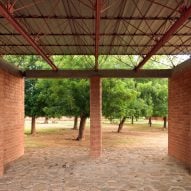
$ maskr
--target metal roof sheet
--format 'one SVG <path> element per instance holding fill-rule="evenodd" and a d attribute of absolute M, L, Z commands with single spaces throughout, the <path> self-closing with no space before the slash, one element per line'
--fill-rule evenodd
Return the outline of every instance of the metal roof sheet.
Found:
<path fill-rule="evenodd" d="M 53 1 L 41 0 L 24 0 L 14 1 L 0 0 L 5 7 L 13 5 L 11 11 L 12 15 L 22 26 L 27 32 L 48 55 L 95 55 L 95 0 L 57 0 Z M 99 55 L 142 55 L 147 54 L 158 41 L 181 15 L 184 8 L 191 5 L 191 1 L 185 1 L 185 4 L 182 4 L 182 0 L 167 0 L 163 1 L 159 0 L 102 0 L 99 36 Z M 0 16 L 0 54 L 16 54 L 20 55 L 27 54 L 37 54 L 33 48 L 12 26 L 3 16 Z M 157 53 L 170 55 L 179 54 L 191 54 L 191 19 L 188 19 L 177 31 L 168 42 L 163 45 Z"/>

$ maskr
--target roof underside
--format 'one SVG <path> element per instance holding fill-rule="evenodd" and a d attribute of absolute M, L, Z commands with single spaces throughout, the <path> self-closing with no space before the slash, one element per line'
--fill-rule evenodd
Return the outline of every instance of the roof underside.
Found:
<path fill-rule="evenodd" d="M 0 0 L 4 7 L 9 7 L 9 11 L 12 15 L 22 26 L 32 38 L 47 55 L 95 55 L 96 37 L 96 0 L 57 0 L 53 1 L 41 0 L 14 0 L 12 1 Z M 190 1 L 174 0 L 167 0 L 163 1 L 157 0 L 102 0 L 100 13 L 99 28 L 99 55 L 147 55 L 149 52 L 180 17 L 186 7 L 190 6 Z M 35 50 L 17 30 L 2 16 L 0 16 L 0 54 L 3 55 L 11 54 L 16 55 L 25 55 L 38 54 Z M 174 55 L 191 53 L 191 19 L 188 19 L 157 52 L 157 54 Z"/>

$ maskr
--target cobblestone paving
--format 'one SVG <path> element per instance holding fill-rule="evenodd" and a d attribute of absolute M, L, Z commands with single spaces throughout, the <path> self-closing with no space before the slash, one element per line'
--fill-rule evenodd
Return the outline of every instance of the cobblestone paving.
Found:
<path fill-rule="evenodd" d="M 153 142 L 150 140 L 147 144 L 136 147 L 108 148 L 104 149 L 103 156 L 99 159 L 92 159 L 87 156 L 88 150 L 89 149 L 81 147 L 74 147 L 68 148 L 64 147 L 56 148 L 33 148 L 27 149 L 24 156 L 7 167 L 5 175 L 0 180 L 0 191 L 191 191 L 191 177 L 185 167 L 173 159 L 167 156 L 166 144 L 158 145 L 157 141 Z"/>

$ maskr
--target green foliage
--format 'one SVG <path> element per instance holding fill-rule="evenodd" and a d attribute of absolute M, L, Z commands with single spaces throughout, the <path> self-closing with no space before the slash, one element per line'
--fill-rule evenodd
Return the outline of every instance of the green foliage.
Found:
<path fill-rule="evenodd" d="M 124 117 L 132 116 L 139 117 L 143 116 L 147 117 L 152 116 L 167 116 L 167 80 L 139 79 L 103 79 L 103 115 L 110 120 L 116 118 L 120 119 Z M 49 80 L 25 79 L 25 112 L 27 116 L 37 116 L 60 117 L 64 115 L 67 116 L 89 116 L 89 80 L 79 79 Z M 60 69 L 92 69 L 94 66 L 94 57 L 90 56 L 52 56 L 51 58 Z M 132 69 L 141 58 L 138 56 L 99 56 L 100 68 L 115 69 Z M 23 70 L 28 69 L 51 69 L 40 57 L 32 55 L 30 56 L 3 56 L 8 61 L 14 64 Z M 158 65 L 151 60 L 144 68 L 162 68 Z M 160 61 L 159 57 L 156 57 L 156 62 Z M 164 62 L 164 57 L 162 61 Z"/>
<path fill-rule="evenodd" d="M 34 117 L 46 116 L 46 115 L 43 109 L 45 104 L 44 105 L 45 100 L 39 99 L 40 90 L 37 85 L 38 81 L 37 79 L 26 79 L 25 82 L 25 115 L 28 116 L 36 116 Z M 23 67 L 26 69 L 38 69 L 42 68 L 41 62 L 40 64 L 37 56 L 33 56 L 33 55 L 31 56 L 23 56 L 19 57 L 13 56 L 7 56 L 7 58 L 10 62 L 19 63 Z"/>
<path fill-rule="evenodd" d="M 28 116 L 33 117 L 31 116 L 39 117 L 48 116 L 44 109 L 44 108 L 49 106 L 50 105 L 49 98 L 49 94 L 48 90 L 45 94 L 45 88 L 39 87 L 39 81 L 36 79 L 26 79 L 25 82 L 25 115 Z"/>
<path fill-rule="evenodd" d="M 89 82 L 86 80 L 64 79 L 66 80 L 39 80 L 36 86 L 38 88 L 40 92 L 38 96 L 38 101 L 42 103 L 44 102 L 44 106 L 43 111 L 47 114 L 45 115 L 51 117 L 72 116 L 89 116 Z"/>
<path fill-rule="evenodd" d="M 107 79 L 103 81 L 103 115 L 107 118 L 111 120 L 115 118 L 121 119 L 122 117 L 127 116 L 128 111 L 128 107 L 132 101 L 136 96 L 136 92 L 132 89 L 130 89 L 129 90 L 127 82 L 119 79 Z"/>
<path fill-rule="evenodd" d="M 158 86 L 156 86 L 156 96 L 154 97 L 155 99 L 153 101 L 154 105 L 153 112 L 153 116 L 160 116 L 162 117 L 167 116 L 168 110 L 168 104 L 167 106 L 168 100 L 168 87 L 167 83 L 163 83 L 165 84 L 158 84 Z"/>
<path fill-rule="evenodd" d="M 167 115 L 167 97 L 168 95 L 167 80 L 148 80 L 150 81 L 146 81 L 138 82 L 137 87 L 138 91 L 141 93 L 139 97 L 145 101 L 145 108 L 144 112 L 146 113 L 143 115 L 147 117 L 152 116 L 160 116 L 162 117 Z"/>
<path fill-rule="evenodd" d="M 128 117 L 133 116 L 137 118 L 140 117 L 160 116 L 162 117 L 167 115 L 167 80 L 147 80 L 123 79 L 104 79 L 103 82 L 103 115 L 107 118 L 111 120 L 115 118 L 120 119 L 123 117 Z"/>
<path fill-rule="evenodd" d="M 3 57 L 4 59 L 10 63 L 11 63 L 17 66 L 18 67 L 20 68 L 18 69 L 24 70 L 29 69 L 33 70 L 31 69 L 50 69 L 49 65 L 44 61 L 41 57 L 33 55 L 27 56 L 25 55 L 21 56 L 7 55 Z"/>
<path fill-rule="evenodd" d="M 53 56 L 53 60 L 56 65 L 61 69 L 91 69 L 94 67 L 94 57 L 90 56 L 81 56 L 77 55 L 73 56 L 67 55 L 69 56 Z"/>

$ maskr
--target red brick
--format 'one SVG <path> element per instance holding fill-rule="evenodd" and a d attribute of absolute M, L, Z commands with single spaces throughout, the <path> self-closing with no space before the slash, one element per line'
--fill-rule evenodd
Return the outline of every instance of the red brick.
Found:
<path fill-rule="evenodd" d="M 101 155 L 102 149 L 102 137 L 101 126 L 102 108 L 102 86 L 100 77 L 92 77 L 90 80 L 90 156 L 94 157 L 98 157 Z"/>
<path fill-rule="evenodd" d="M 24 152 L 24 137 L 23 133 L 24 127 L 24 79 L 22 78 L 16 77 L 9 74 L 1 70 L 0 71 L 0 175 L 4 174 L 3 173 L 4 166 L 8 163 L 20 157 Z"/>
<path fill-rule="evenodd" d="M 177 159 L 190 166 L 191 166 L 191 82 L 190 84 L 191 78 L 191 67 L 188 67 L 177 72 L 172 75 L 171 79 L 169 79 L 169 143 L 168 150 L 169 154 Z"/>

